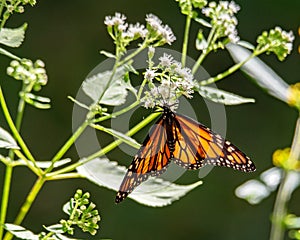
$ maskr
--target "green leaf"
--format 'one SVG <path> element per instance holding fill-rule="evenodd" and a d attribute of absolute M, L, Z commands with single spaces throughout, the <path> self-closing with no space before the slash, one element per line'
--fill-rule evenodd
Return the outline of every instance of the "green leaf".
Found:
<path fill-rule="evenodd" d="M 52 101 L 49 98 L 35 95 L 36 94 L 28 93 L 20 93 L 20 96 L 29 104 L 37 108 L 42 109 L 47 109 L 51 108 L 51 105 L 49 103 Z"/>
<path fill-rule="evenodd" d="M 199 50 L 203 50 L 207 48 L 207 42 L 203 34 L 202 30 L 201 28 L 198 32 L 197 38 L 196 41 L 196 49 Z"/>
<path fill-rule="evenodd" d="M 52 232 L 56 234 L 62 234 L 64 233 L 62 229 L 62 224 L 53 224 L 55 225 L 47 226 L 43 226 L 45 230 L 46 229 L 48 232 Z"/>
<path fill-rule="evenodd" d="M 11 53 L 6 50 L 2 48 L 0 48 L 0 54 L 5 55 L 11 58 L 16 60 L 20 60 L 20 58 Z"/>
<path fill-rule="evenodd" d="M 226 105 L 235 105 L 247 103 L 254 103 L 255 101 L 254 99 L 250 98 L 245 98 L 235 94 L 222 90 L 215 88 L 204 86 L 199 86 L 198 88 L 198 92 L 201 96 L 210 100 L 214 102 L 219 103 Z"/>
<path fill-rule="evenodd" d="M 12 234 L 18 238 L 22 239 L 31 240 L 39 240 L 39 236 L 28 230 L 20 226 L 13 224 L 6 223 L 5 225 L 4 223 L 4 228 Z"/>
<path fill-rule="evenodd" d="M 238 44 L 238 45 L 242 47 L 246 48 L 250 50 L 254 50 L 255 48 L 255 46 L 250 43 L 246 41 L 240 41 L 236 43 Z"/>
<path fill-rule="evenodd" d="M 266 186 L 266 185 L 261 182 L 257 180 L 249 180 L 238 187 L 235 191 L 235 195 L 240 198 L 245 200 L 252 205 L 260 203 L 263 199 L 267 198 L 271 193 L 271 192 Z"/>
<path fill-rule="evenodd" d="M 47 226 L 42 226 L 49 232 L 51 232 L 55 234 L 51 236 L 51 239 L 58 240 L 76 240 L 75 238 L 71 238 L 67 237 L 64 235 L 62 234 L 64 233 L 62 229 L 62 225 L 60 224 L 53 224 L 55 225 Z"/>
<path fill-rule="evenodd" d="M 202 25 L 206 27 L 211 28 L 212 26 L 210 23 L 205 20 L 201 18 L 195 18 L 194 20 Z"/>
<path fill-rule="evenodd" d="M 185 195 L 190 191 L 203 183 L 201 181 L 188 185 L 179 185 L 166 181 L 165 181 L 160 178 L 150 178 L 144 182 L 134 191 L 127 196 L 130 198 L 141 204 L 153 207 L 162 207 L 170 204 L 174 201 Z M 125 174 L 127 169 L 123 166 L 119 166 L 116 162 L 112 162 L 105 158 L 97 158 L 79 167 L 77 167 L 77 171 L 82 175 L 99 186 L 108 188 L 117 191 L 119 190 L 119 187 Z"/>
<path fill-rule="evenodd" d="M 13 137 L 5 130 L 4 129 L 0 127 L 0 148 L 13 149 L 20 149 Z"/>
<path fill-rule="evenodd" d="M 250 180 L 237 187 L 235 191 L 236 196 L 247 201 L 252 205 L 260 203 L 264 199 L 268 197 L 271 193 L 277 189 L 281 181 L 282 177 L 282 169 L 275 167 L 273 167 L 261 173 L 260 180 Z M 300 174 L 296 173 L 289 179 L 290 184 L 293 188 L 292 192 L 295 188 L 295 187 L 299 186 Z"/>
<path fill-rule="evenodd" d="M 99 54 L 102 54 L 109 58 L 114 58 L 115 60 L 116 56 L 115 55 L 109 52 L 103 50 L 99 52 L 101 53 Z"/>
<path fill-rule="evenodd" d="M 241 70 L 251 77 L 256 84 L 263 89 L 268 93 L 273 96 L 287 103 L 289 99 L 289 85 L 267 65 L 257 57 L 254 57 L 241 67 Z M 234 61 L 237 63 L 241 62 L 248 58 L 252 53 L 248 50 L 238 45 L 232 44 L 227 44 L 226 47 Z"/>
<path fill-rule="evenodd" d="M 89 96 L 95 103 L 97 103 L 114 106 L 120 105 L 124 103 L 126 99 L 127 95 L 127 90 L 133 88 L 129 81 L 124 81 L 124 76 L 126 71 L 124 66 L 118 68 L 111 81 L 110 80 L 112 73 L 111 71 L 106 71 L 95 75 L 91 77 L 86 79 L 83 83 L 82 87 L 85 94 Z M 98 101 L 101 96 L 100 102 Z"/>
<path fill-rule="evenodd" d="M 134 139 L 120 132 L 110 128 L 106 128 L 102 126 L 96 125 L 94 125 L 95 128 L 107 133 L 117 138 L 122 140 L 125 143 L 135 148 L 140 148 L 141 145 Z"/>
<path fill-rule="evenodd" d="M 70 216 L 71 214 L 72 209 L 75 203 L 75 201 L 72 197 L 70 200 L 71 201 L 69 201 L 63 205 L 63 212 L 64 212 L 68 215 Z"/>
<path fill-rule="evenodd" d="M 25 37 L 25 31 L 27 27 L 27 25 L 26 23 L 21 26 L 21 27 L 13 29 L 4 28 L 0 29 L 0 43 L 7 46 L 12 47 L 19 47 L 23 41 Z"/>

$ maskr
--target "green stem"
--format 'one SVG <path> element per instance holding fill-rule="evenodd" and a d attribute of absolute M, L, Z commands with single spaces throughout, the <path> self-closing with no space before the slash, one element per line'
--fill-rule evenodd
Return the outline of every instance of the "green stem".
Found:
<path fill-rule="evenodd" d="M 19 225 L 21 224 L 28 212 L 33 203 L 37 196 L 40 190 L 46 181 L 44 177 L 39 177 L 41 178 L 38 178 L 30 192 L 27 197 L 25 202 L 22 206 L 21 209 L 14 222 L 14 224 Z M 7 232 L 4 238 L 4 240 L 10 240 L 14 237 L 13 236 L 11 233 Z"/>
<path fill-rule="evenodd" d="M 195 74 L 205 58 L 208 54 L 209 52 L 207 50 L 203 50 L 202 54 L 200 55 L 192 69 L 192 73 Z"/>
<path fill-rule="evenodd" d="M 70 173 L 67 173 L 54 176 L 47 178 L 47 182 L 48 180 L 51 181 L 59 180 L 72 179 L 84 178 L 86 177 L 78 173 L 74 172 Z"/>
<path fill-rule="evenodd" d="M 15 124 L 16 125 L 16 129 L 19 131 L 21 127 L 21 122 L 22 124 L 23 117 L 25 106 L 25 102 L 23 98 L 20 98 L 18 107 L 18 111 Z"/>
<path fill-rule="evenodd" d="M 3 112 L 7 122 L 15 138 L 19 144 L 27 158 L 34 163 L 35 163 L 34 157 L 32 155 L 26 145 L 19 133 L 11 117 L 5 101 L 2 91 L 1 86 L 0 88 L 0 103 L 2 107 Z"/>
<path fill-rule="evenodd" d="M 19 101 L 17 112 L 17 114 L 15 122 L 15 128 L 16 128 L 19 133 L 20 131 L 21 125 L 23 117 L 25 106 L 25 102 L 23 98 L 20 98 Z M 9 152 L 9 156 L 13 161 L 14 157 L 14 151 L 11 149 Z M 22 91 L 24 90 L 26 85 L 23 83 Z"/>
<path fill-rule="evenodd" d="M 40 176 L 42 174 L 42 170 L 41 169 L 36 167 L 23 155 L 21 151 L 15 149 L 14 152 L 17 157 L 21 160 L 24 160 L 26 162 L 26 166 L 30 169 L 38 176 Z M 20 162 L 15 161 L 14 160 L 13 165 L 14 167 L 22 164 L 18 163 Z"/>
<path fill-rule="evenodd" d="M 4 0 L 1 1 L 0 10 L 0 18 L 1 18 L 4 7 L 6 1 Z M 0 237 L 0 239 L 1 239 L 1 238 Z"/>
<path fill-rule="evenodd" d="M 104 116 L 97 118 L 93 120 L 93 123 L 98 123 L 109 119 L 114 118 L 125 113 L 130 110 L 138 106 L 139 105 L 139 101 L 135 101 L 134 103 L 125 108 L 124 108 L 121 110 L 117 112 Z"/>
<path fill-rule="evenodd" d="M 289 191 L 286 190 L 289 188 L 287 184 L 288 182 L 289 172 L 285 171 L 277 194 L 274 206 L 274 208 L 272 216 L 272 225 L 271 229 L 270 240 L 283 240 L 284 238 L 284 234 L 285 226 L 284 228 L 283 218 L 286 216 L 287 212 L 287 202 L 290 196 Z"/>
<path fill-rule="evenodd" d="M 10 16 L 5 14 L 9 12 L 6 10 L 3 15 L 3 18 L 0 25 L 0 29 L 2 29 L 4 26 L 6 22 L 9 17 Z"/>
<path fill-rule="evenodd" d="M 6 166 L 6 169 L 4 183 L 2 199 L 1 207 L 0 220 L 0 238 L 1 240 L 4 232 L 4 225 L 6 221 L 6 217 L 8 205 L 9 196 L 10 192 L 11 183 L 13 168 L 13 167 L 11 164 Z"/>
<path fill-rule="evenodd" d="M 146 41 L 147 43 L 147 39 L 145 39 L 145 40 L 138 49 L 126 57 L 116 65 L 119 66 L 120 66 L 125 64 L 134 57 L 146 48 L 147 46 Z"/>
<path fill-rule="evenodd" d="M 24 103 L 23 99 L 20 99 L 16 121 L 16 127 L 11 117 L 5 101 L 1 87 L 0 88 L 0 103 L 2 107 L 3 112 L 7 122 L 16 139 L 24 152 L 31 161 L 35 164 L 35 161 L 19 133 L 22 118 L 24 110 Z M 4 232 L 3 225 L 5 223 L 8 206 L 10 191 L 11 185 L 11 181 L 13 169 L 13 164 L 8 164 L 10 165 L 6 165 L 6 171 L 5 175 L 3 192 L 2 199 L 1 207 L 0 224 L 0 239 L 2 239 L 3 233 Z M 9 153 L 9 157 L 13 162 L 14 156 L 14 151 L 10 149 Z M 38 171 L 38 168 L 36 168 L 36 171 Z"/>
<path fill-rule="evenodd" d="M 272 219 L 272 225 L 271 229 L 270 240 L 283 240 L 285 231 L 284 220 L 287 214 L 287 204 L 291 196 L 293 189 L 291 189 L 290 179 L 293 174 L 293 170 L 285 170 L 284 173 L 275 201 Z M 300 116 L 297 121 L 296 128 L 293 141 L 289 158 L 287 161 L 289 162 L 294 161 L 298 161 L 300 158 Z"/>
<path fill-rule="evenodd" d="M 203 85 L 208 85 L 215 82 L 220 80 L 235 72 L 236 71 L 243 65 L 248 61 L 257 55 L 254 53 L 253 53 L 243 61 L 240 62 L 234 65 L 224 72 L 217 75 L 217 76 L 209 78 L 209 79 L 201 81 L 200 84 L 200 85 L 205 86 Z"/>
<path fill-rule="evenodd" d="M 48 174 L 47 175 L 47 179 L 51 178 L 54 176 L 70 172 L 74 170 L 78 167 L 98 157 L 101 157 L 115 148 L 123 142 L 122 140 L 118 139 L 110 144 L 104 148 L 86 158 L 83 159 L 83 160 L 66 167 Z M 128 131 L 126 135 L 128 136 L 132 136 L 143 128 L 156 118 L 160 113 L 153 113 L 146 118 L 130 130 Z"/>
<path fill-rule="evenodd" d="M 198 69 L 201 65 L 204 59 L 208 54 L 210 51 L 210 45 L 214 44 L 213 43 L 214 36 L 216 31 L 216 27 L 213 27 L 210 32 L 208 38 L 207 42 L 207 46 L 206 49 L 204 49 L 199 57 L 196 62 L 192 69 L 192 73 L 194 74 L 196 73 Z"/>
<path fill-rule="evenodd" d="M 185 67 L 186 61 L 187 52 L 188 44 L 189 34 L 191 22 L 191 18 L 192 19 L 190 15 L 187 15 L 186 20 L 185 31 L 184 35 L 184 39 L 182 49 L 182 56 L 181 61 L 182 67 Z"/>

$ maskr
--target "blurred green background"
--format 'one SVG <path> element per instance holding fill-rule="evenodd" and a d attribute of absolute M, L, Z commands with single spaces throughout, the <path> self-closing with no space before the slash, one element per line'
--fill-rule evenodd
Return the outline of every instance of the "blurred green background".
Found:
<path fill-rule="evenodd" d="M 215 168 L 204 180 L 204 184 L 170 206 L 163 208 L 150 208 L 140 205 L 129 199 L 119 205 L 114 204 L 115 192 L 97 186 L 85 180 L 68 180 L 57 182 L 48 182 L 39 195 L 23 225 L 37 232 L 42 231 L 42 225 L 51 225 L 66 215 L 61 212 L 61 207 L 78 187 L 92 193 L 92 199 L 97 205 L 102 218 L 99 234 L 94 239 L 104 238 L 121 239 L 205 239 L 212 240 L 219 239 L 228 240 L 241 239 L 245 240 L 268 239 L 270 228 L 270 217 L 274 201 L 274 194 L 257 206 L 251 206 L 234 196 L 234 188 L 249 179 L 258 177 L 262 171 L 272 166 L 271 157 L 275 149 L 289 146 L 292 139 L 297 113 L 281 102 L 267 95 L 255 86 L 241 73 L 236 73 L 217 85 L 221 88 L 248 97 L 256 98 L 256 103 L 226 108 L 227 118 L 227 137 L 247 153 L 257 165 L 257 173 L 246 174 L 223 168 Z M 50 159 L 72 133 L 72 103 L 67 99 L 68 95 L 74 96 L 87 74 L 105 58 L 98 53 L 102 50 L 113 51 L 113 44 L 107 33 L 103 22 L 106 15 L 112 15 L 117 11 L 126 14 L 129 22 L 144 22 L 144 18 L 147 13 L 154 13 L 172 28 L 178 39 L 171 48 L 180 51 L 184 26 L 184 20 L 175 1 L 145 0 L 118 0 L 110 1 L 88 0 L 58 1 L 42 0 L 33 8 L 27 6 L 24 14 L 12 16 L 6 27 L 18 27 L 25 21 L 29 24 L 25 41 L 20 49 L 10 50 L 17 55 L 35 60 L 39 58 L 45 61 L 49 80 L 48 85 L 42 90 L 41 94 L 52 98 L 52 108 L 48 110 L 37 110 L 27 106 L 21 133 L 33 153 L 41 159 Z M 263 56 L 262 59 L 290 84 L 299 81 L 299 55 L 296 50 L 299 43 L 297 32 L 300 21 L 300 0 L 251 0 L 238 0 L 241 10 L 238 15 L 239 23 L 238 30 L 241 38 L 254 43 L 257 35 L 263 31 L 278 25 L 287 30 L 292 30 L 296 36 L 293 53 L 285 62 L 281 63 L 273 56 Z M 32 185 L 35 177 L 31 172 L 23 168 L 16 168 L 13 180 L 8 219 L 12 222 Z M 18 91 L 21 85 L 4 74 L 10 59 L 0 55 L 0 83 L 13 115 L 15 115 Z M 209 56 L 203 64 L 206 70 L 212 75 L 224 70 L 233 63 L 227 52 L 223 51 Z M 290 207 L 291 211 L 300 214 L 299 191 L 294 194 Z M 197 180 L 197 172 L 187 172 L 179 183 L 190 183 Z M 119 159 L 113 158 L 125 166 L 131 162 L 131 157 L 119 155 Z M 199 120 L 209 123 L 206 109 L 198 113 Z M 191 38 L 189 56 L 194 58 L 198 56 Z M 78 158 L 74 148 L 67 153 L 67 157 Z M 4 175 L 4 166 L 0 165 L 0 185 Z M 198 28 L 193 25 L 192 36 L 196 35 Z M 7 128 L 1 114 L 0 125 Z M 80 237 L 91 238 L 86 235 Z M 141 134 L 139 140 L 143 139 Z"/>

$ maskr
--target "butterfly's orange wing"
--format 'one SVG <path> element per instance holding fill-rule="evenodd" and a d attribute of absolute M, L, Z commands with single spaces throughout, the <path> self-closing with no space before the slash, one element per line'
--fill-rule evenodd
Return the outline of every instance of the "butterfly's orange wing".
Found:
<path fill-rule="evenodd" d="M 167 143 L 167 132 L 166 121 L 161 117 L 152 128 L 150 132 L 130 165 L 126 174 L 122 182 L 119 190 L 116 197 L 115 202 L 118 203 L 122 201 L 131 192 L 140 184 L 148 179 L 149 176 L 157 176 L 161 174 L 165 171 L 167 166 L 170 162 L 171 154 L 169 147 Z"/>
<path fill-rule="evenodd" d="M 174 118 L 173 131 L 175 142 L 175 146 L 173 154 L 175 163 L 187 169 L 197 169 L 207 164 L 230 167 L 231 168 L 242 171 L 247 172 L 255 171 L 255 166 L 251 160 L 240 150 L 234 145 L 209 129 L 203 125 L 189 118 L 182 115 L 177 114 Z"/>

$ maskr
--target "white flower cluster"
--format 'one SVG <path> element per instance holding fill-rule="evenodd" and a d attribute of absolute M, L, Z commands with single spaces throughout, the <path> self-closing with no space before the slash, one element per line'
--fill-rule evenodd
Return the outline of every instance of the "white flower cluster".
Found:
<path fill-rule="evenodd" d="M 237 18 L 234 16 L 240 9 L 239 5 L 232 1 L 231 2 L 225 1 L 220 1 L 218 5 L 216 2 L 210 2 L 208 6 L 208 7 L 202 9 L 202 13 L 206 16 L 210 18 L 211 18 L 211 25 L 217 29 L 217 34 L 221 37 L 229 37 L 227 38 L 231 41 L 229 42 L 235 43 L 239 41 L 238 33 L 236 27 L 238 23 Z"/>
<path fill-rule="evenodd" d="M 125 23 L 126 17 L 125 15 L 119 13 L 115 13 L 115 16 L 106 16 L 105 19 L 104 24 L 108 26 L 117 26 L 121 25 L 122 26 L 126 25 L 127 28 L 127 24 Z"/>
<path fill-rule="evenodd" d="M 293 46 L 293 42 L 295 38 L 293 32 L 291 31 L 288 32 L 281 29 L 281 27 L 277 27 L 279 26 L 275 27 L 275 28 L 274 32 L 278 32 L 281 33 L 282 42 L 286 43 L 284 45 L 284 46 L 287 51 L 287 54 L 290 54 L 292 50 Z"/>
<path fill-rule="evenodd" d="M 148 26 L 154 33 L 154 35 L 157 35 L 161 37 L 163 41 L 169 44 L 169 45 L 176 40 L 176 38 L 171 29 L 168 25 L 163 25 L 161 20 L 156 16 L 152 14 L 148 14 L 147 16 L 146 14 L 146 21 L 148 25 Z"/>
<path fill-rule="evenodd" d="M 174 60 L 172 56 L 167 54 L 164 54 L 163 56 L 159 58 L 160 62 L 160 66 L 164 71 L 168 73 L 175 85 L 176 90 L 187 97 L 190 98 L 192 97 L 193 89 L 195 86 L 194 77 L 190 68 L 186 67 L 183 68 L 180 62 Z"/>
<path fill-rule="evenodd" d="M 160 43 L 156 45 L 162 45 L 168 43 L 169 45 L 176 40 L 176 38 L 173 33 L 171 29 L 168 25 L 163 25 L 161 20 L 156 16 L 152 14 L 149 14 L 146 16 L 147 28 L 142 24 L 138 23 L 134 24 L 127 25 L 129 24 L 125 22 L 126 16 L 119 13 L 115 13 L 115 16 L 106 16 L 104 23 L 110 28 L 116 30 L 120 32 L 123 39 L 136 39 L 140 37 L 144 40 L 147 36 L 151 44 L 155 41 Z"/>
<path fill-rule="evenodd" d="M 163 106 L 168 105 L 172 111 L 175 111 L 178 105 L 178 101 L 174 90 L 176 88 L 172 82 L 164 79 L 159 86 L 156 86 L 152 87 L 150 91 L 146 91 L 142 100 L 144 108 L 153 108 L 157 106 Z"/>
<path fill-rule="evenodd" d="M 147 69 L 145 75 L 145 79 L 152 83 L 151 91 L 145 91 L 145 96 L 142 100 L 146 108 L 153 108 L 156 106 L 162 106 L 167 105 L 173 109 L 171 110 L 175 110 L 177 106 L 177 98 L 182 95 L 191 98 L 194 91 L 195 83 L 193 75 L 191 69 L 185 67 L 183 68 L 180 62 L 174 60 L 172 56 L 165 53 L 162 57 L 159 58 L 159 65 L 151 69 Z M 160 82 L 160 86 L 154 86 L 152 81 L 156 78 Z"/>

